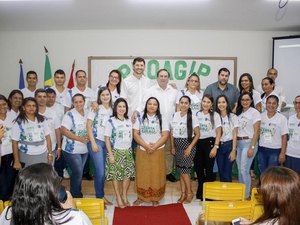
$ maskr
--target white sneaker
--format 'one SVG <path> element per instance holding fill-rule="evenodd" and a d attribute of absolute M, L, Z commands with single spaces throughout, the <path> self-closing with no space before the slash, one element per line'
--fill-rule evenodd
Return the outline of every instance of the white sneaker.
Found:
<path fill-rule="evenodd" d="M 69 173 L 68 173 L 67 169 L 64 169 L 63 172 L 63 176 L 65 179 L 69 179 L 70 177 Z"/>

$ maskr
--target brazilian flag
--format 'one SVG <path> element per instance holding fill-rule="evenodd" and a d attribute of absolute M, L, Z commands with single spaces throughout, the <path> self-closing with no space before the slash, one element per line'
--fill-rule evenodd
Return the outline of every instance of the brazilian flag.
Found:
<path fill-rule="evenodd" d="M 50 63 L 48 55 L 48 51 L 45 46 L 44 48 L 45 48 L 46 55 L 45 60 L 44 77 L 44 88 L 46 89 L 52 86 L 52 75 L 51 70 Z"/>

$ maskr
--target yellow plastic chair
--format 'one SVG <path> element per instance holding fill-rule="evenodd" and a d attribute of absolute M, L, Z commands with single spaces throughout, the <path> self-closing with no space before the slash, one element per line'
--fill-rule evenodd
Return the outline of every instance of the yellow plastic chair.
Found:
<path fill-rule="evenodd" d="M 207 225 L 208 221 L 223 222 L 230 222 L 234 219 L 239 217 L 243 217 L 247 219 L 252 220 L 253 216 L 253 203 L 250 201 L 212 201 L 206 203 L 206 208 L 204 217 L 205 221 L 205 225 Z"/>
<path fill-rule="evenodd" d="M 0 200 L 0 215 L 4 209 L 4 205 L 2 200 Z"/>
<path fill-rule="evenodd" d="M 206 200 L 205 202 L 206 199 L 222 201 L 244 201 L 245 199 L 246 184 L 227 182 L 205 182 L 203 186 L 203 202 L 202 206 L 205 211 Z"/>
<path fill-rule="evenodd" d="M 4 204 L 4 208 L 10 205 L 10 201 L 6 201 L 2 204 Z"/>
<path fill-rule="evenodd" d="M 260 217 L 263 213 L 264 210 L 263 205 L 262 199 L 260 193 L 259 195 L 258 190 L 257 188 L 253 188 L 252 190 L 251 197 L 251 201 L 252 201 L 254 205 L 253 220 L 254 221 Z"/>
<path fill-rule="evenodd" d="M 88 217 L 92 223 L 94 225 L 108 225 L 108 219 L 109 218 L 105 217 L 104 207 L 104 203 L 103 199 L 91 198 L 74 198 L 74 201 L 77 208 L 78 209 L 82 210 Z"/>

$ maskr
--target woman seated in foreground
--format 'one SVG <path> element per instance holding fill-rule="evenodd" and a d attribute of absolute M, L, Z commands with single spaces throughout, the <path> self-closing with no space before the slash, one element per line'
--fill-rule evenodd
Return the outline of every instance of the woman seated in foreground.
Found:
<path fill-rule="evenodd" d="M 268 169 L 262 174 L 261 179 L 261 185 L 259 190 L 262 197 L 264 212 L 254 223 L 243 218 L 241 218 L 240 224 L 243 225 L 253 224 L 260 225 L 298 225 L 300 220 L 300 178 L 297 173 L 292 170 L 288 168 L 276 166 Z"/>
<path fill-rule="evenodd" d="M 17 177 L 11 202 L 11 206 L 6 207 L 0 217 L 0 225 L 26 225 L 30 224 L 39 225 L 52 225 L 56 224 L 73 225 L 92 225 L 92 224 L 86 215 L 82 211 L 71 209 L 73 206 L 73 200 L 71 194 L 67 190 L 67 198 L 64 204 L 59 201 L 61 185 L 61 178 L 57 175 L 52 166 L 45 163 L 39 163 L 27 167 L 19 172 L 18 177 Z"/>

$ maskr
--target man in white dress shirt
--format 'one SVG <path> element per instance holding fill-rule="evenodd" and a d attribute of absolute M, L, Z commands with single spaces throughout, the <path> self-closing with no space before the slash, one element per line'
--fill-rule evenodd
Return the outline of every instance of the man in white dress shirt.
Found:
<path fill-rule="evenodd" d="M 157 83 L 148 89 L 143 96 L 142 104 L 138 108 L 139 112 L 143 111 L 146 102 L 149 97 L 153 97 L 157 98 L 160 104 L 160 111 L 162 115 L 169 123 L 172 119 L 174 113 L 175 113 L 177 93 L 179 91 L 173 87 L 169 84 L 170 76 L 168 70 L 164 69 L 160 69 L 157 73 Z M 166 144 L 166 169 L 167 179 L 172 182 L 176 181 L 175 177 L 172 174 L 173 156 L 171 153 L 169 139 Z"/>
<path fill-rule="evenodd" d="M 132 69 L 133 67 L 133 74 L 125 78 L 122 83 L 121 88 L 121 97 L 127 100 L 129 110 L 128 114 L 130 118 L 140 105 L 141 105 L 143 96 L 145 92 L 154 82 L 153 82 L 147 77 L 143 74 L 145 69 L 145 61 L 142 57 L 138 57 L 133 60 Z"/>
<path fill-rule="evenodd" d="M 27 87 L 26 87 L 22 89 L 21 90 L 23 94 L 24 98 L 31 97 L 35 98 L 34 97 L 34 95 L 37 88 L 38 79 L 37 74 L 36 72 L 31 70 L 27 72 L 26 77 Z"/>

